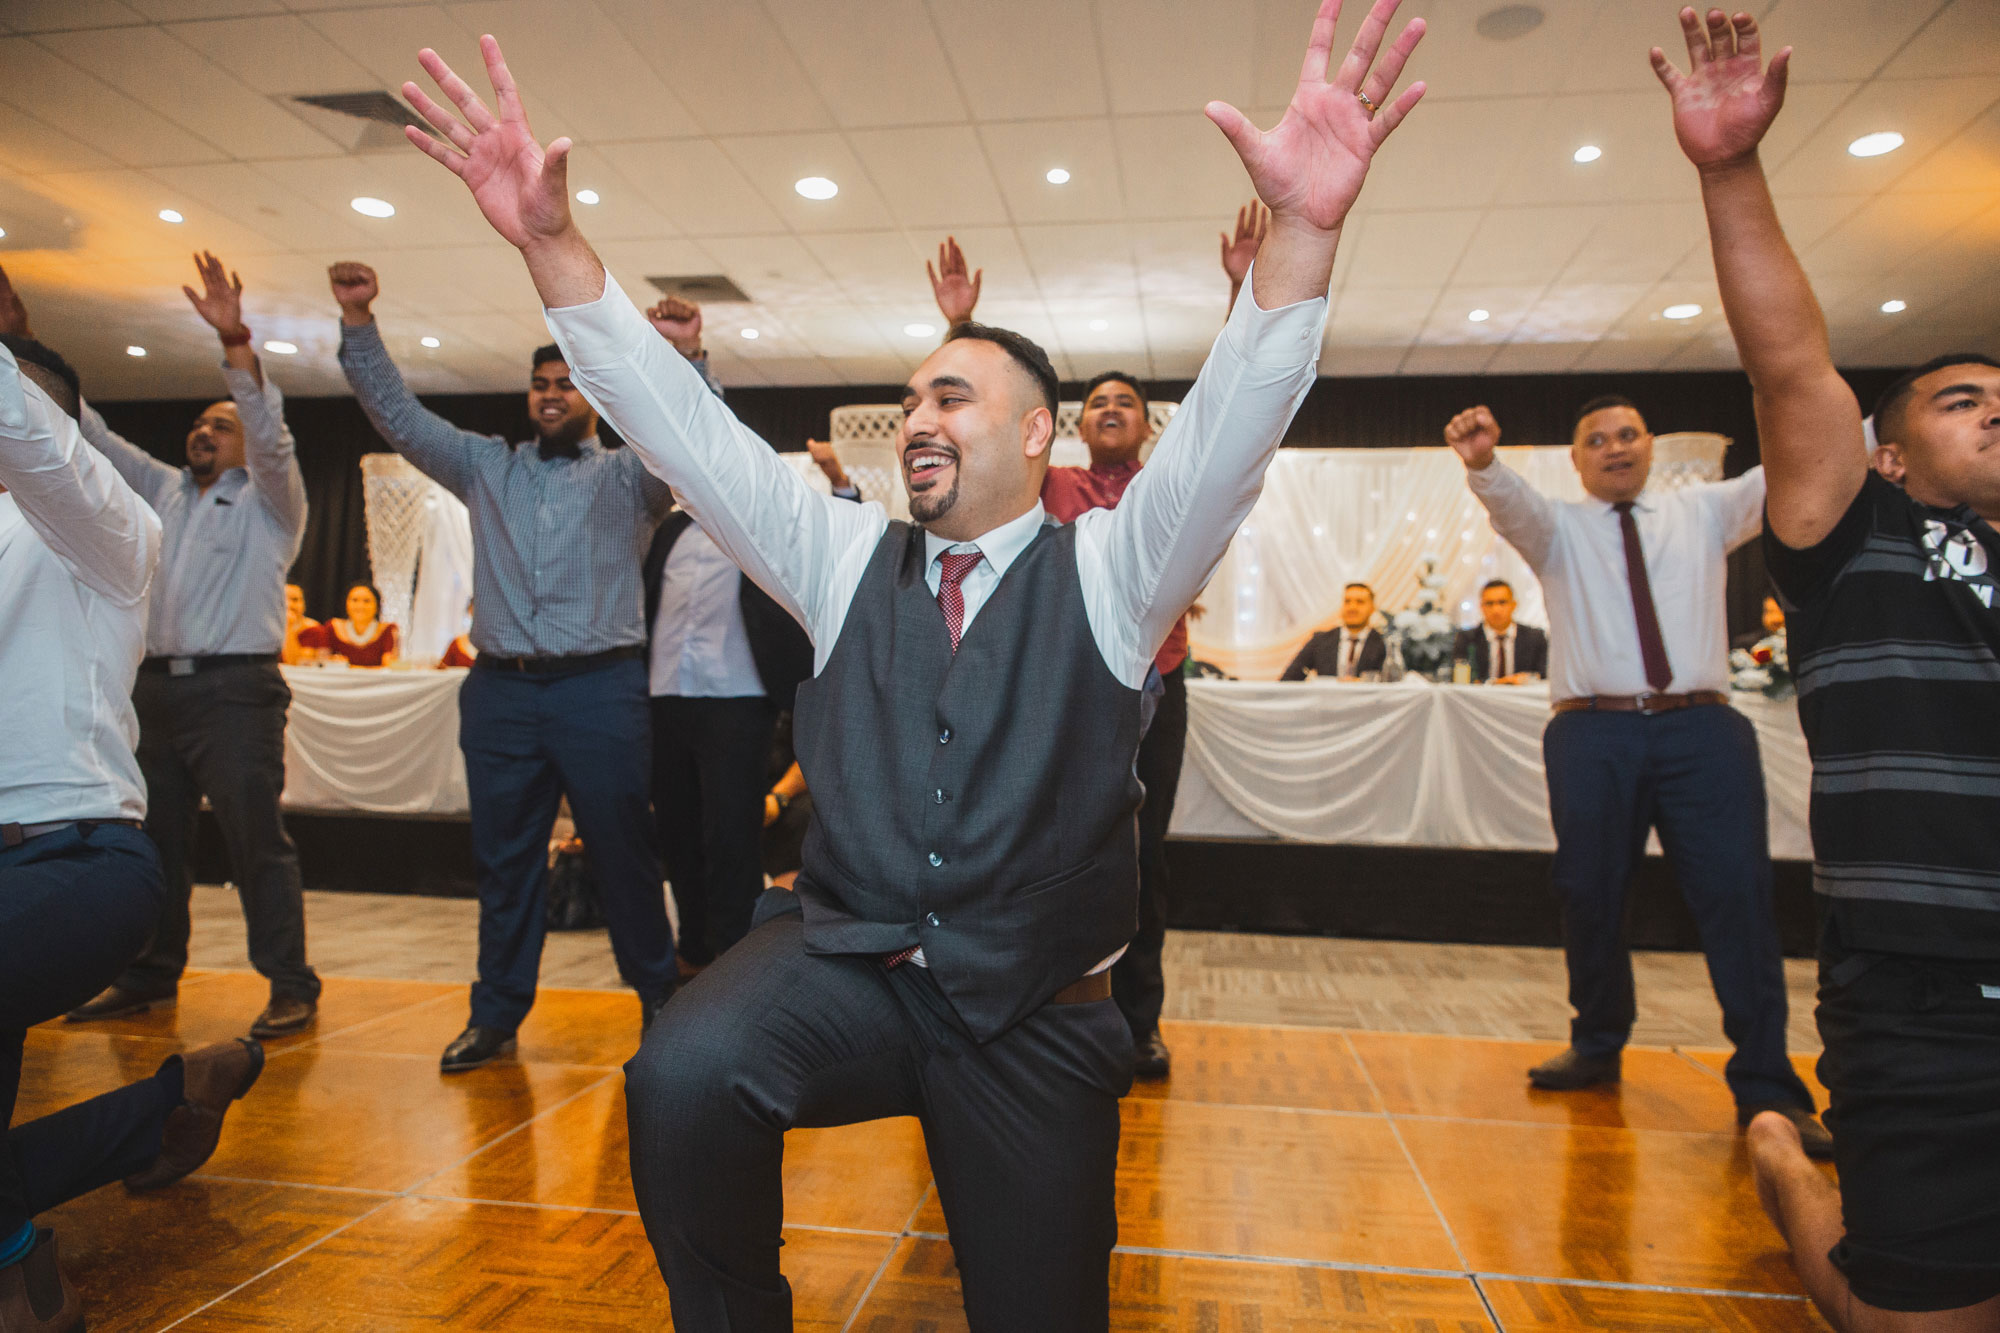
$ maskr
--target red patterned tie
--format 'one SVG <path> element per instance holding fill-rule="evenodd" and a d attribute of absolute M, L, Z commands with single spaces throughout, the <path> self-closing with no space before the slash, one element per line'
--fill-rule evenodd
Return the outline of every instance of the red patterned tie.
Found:
<path fill-rule="evenodd" d="M 940 556 L 941 580 L 938 592 L 938 601 L 949 632 L 954 654 L 957 650 L 963 631 L 965 612 L 961 581 L 983 558 L 983 553 L 974 550 L 967 553 L 948 552 Z"/>
<path fill-rule="evenodd" d="M 1613 507 L 1619 515 L 1628 573 L 1628 578 L 1647 681 L 1655 692 L 1665 692 L 1673 676 L 1656 613 L 1639 533 L 1633 513 L 1633 501 L 1618 502 Z"/>

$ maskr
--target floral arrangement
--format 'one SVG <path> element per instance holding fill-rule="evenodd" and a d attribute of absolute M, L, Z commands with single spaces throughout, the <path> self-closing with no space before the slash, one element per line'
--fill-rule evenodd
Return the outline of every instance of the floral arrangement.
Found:
<path fill-rule="evenodd" d="M 1781 630 L 1759 641 L 1747 649 L 1733 649 L 1730 654 L 1732 690 L 1748 692 L 1760 692 L 1774 699 L 1790 698 L 1796 691 L 1790 670 L 1785 633 Z"/>
<path fill-rule="evenodd" d="M 1449 679 L 1456 626 L 1444 608 L 1445 578 L 1437 572 L 1440 557 L 1427 553 L 1419 560 L 1419 589 L 1413 605 L 1391 616 L 1388 638 L 1392 649 L 1400 649 L 1400 660 L 1407 671 L 1433 679 Z"/>

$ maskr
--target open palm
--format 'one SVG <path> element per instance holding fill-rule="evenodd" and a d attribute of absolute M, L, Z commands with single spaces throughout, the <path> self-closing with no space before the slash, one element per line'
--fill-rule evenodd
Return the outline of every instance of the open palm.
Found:
<path fill-rule="evenodd" d="M 241 305 L 242 283 L 240 277 L 226 270 L 222 262 L 210 252 L 203 252 L 193 257 L 204 288 L 198 293 L 191 287 L 183 286 L 182 290 L 198 313 L 212 327 L 224 334 L 236 333 L 241 327 Z"/>
<path fill-rule="evenodd" d="M 1705 24 L 1693 8 L 1685 8 L 1679 15 L 1691 62 L 1690 72 L 1682 74 L 1657 47 L 1650 52 L 1653 68 L 1672 98 L 1675 133 L 1685 155 L 1700 169 L 1741 159 L 1756 149 L 1784 103 L 1791 48 L 1782 49 L 1765 69 L 1761 55 L 1761 40 L 1754 18 L 1740 13 L 1732 20 L 1719 9 L 1710 10 Z"/>
<path fill-rule="evenodd" d="M 1358 196 L 1374 154 L 1424 94 L 1424 83 L 1415 83 L 1391 103 L 1390 94 L 1426 28 L 1423 19 L 1412 19 L 1376 67 L 1374 61 L 1400 0 L 1375 0 L 1348 55 L 1329 77 L 1328 69 L 1341 0 L 1322 0 L 1297 86 L 1282 120 L 1270 131 L 1260 131 L 1233 105 L 1211 102 L 1206 112 L 1235 146 L 1261 199 L 1277 219 L 1289 219 L 1325 231 L 1339 227 Z"/>
<path fill-rule="evenodd" d="M 489 35 L 480 37 L 481 51 L 495 95 L 497 116 L 431 48 L 419 52 L 419 61 L 458 110 L 458 117 L 432 99 L 413 82 L 402 85 L 405 97 L 454 147 L 446 147 L 414 127 L 405 127 L 409 140 L 463 179 L 487 221 L 507 240 L 519 248 L 561 234 L 570 224 L 566 178 L 571 140 L 559 137 L 544 150 L 531 133 L 515 83 L 495 39 Z"/>

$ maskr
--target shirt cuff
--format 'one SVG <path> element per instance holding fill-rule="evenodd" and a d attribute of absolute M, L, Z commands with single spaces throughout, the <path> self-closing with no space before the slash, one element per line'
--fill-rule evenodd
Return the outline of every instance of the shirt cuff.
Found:
<path fill-rule="evenodd" d="M 1324 295 L 1269 311 L 1258 306 L 1254 294 L 1254 261 L 1223 331 L 1243 360 L 1264 366 L 1287 369 L 1317 362 L 1330 305 Z"/>
<path fill-rule="evenodd" d="M 572 370 L 600 368 L 618 362 L 648 339 L 659 339 L 659 333 L 647 322 L 607 269 L 603 293 L 596 300 L 583 305 L 544 309 L 545 323 L 558 343 L 562 346 Z"/>

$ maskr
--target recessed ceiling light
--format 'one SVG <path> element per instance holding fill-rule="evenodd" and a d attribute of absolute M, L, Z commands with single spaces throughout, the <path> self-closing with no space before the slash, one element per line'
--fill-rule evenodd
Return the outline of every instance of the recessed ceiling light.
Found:
<path fill-rule="evenodd" d="M 594 205 L 600 202 L 600 195 L 595 190 L 586 188 L 577 191 L 574 196 L 578 202 L 587 205 Z"/>
<path fill-rule="evenodd" d="M 1572 160 L 1580 164 L 1593 162 L 1602 157 L 1602 149 L 1595 145 L 1584 145 L 1575 150 Z"/>
<path fill-rule="evenodd" d="M 1050 184 L 1059 185 L 1067 183 L 1071 178 L 1071 172 L 1058 166 L 1050 169 L 1046 174 L 1046 179 Z"/>
<path fill-rule="evenodd" d="M 1489 11 L 1476 20 L 1475 29 L 1479 35 L 1492 41 L 1509 41 L 1524 36 L 1538 28 L 1544 20 L 1545 14 L 1539 6 L 1531 4 L 1505 4 Z"/>
<path fill-rule="evenodd" d="M 128 356 L 138 358 L 142 358 L 148 354 L 144 347 L 135 345 L 130 345 L 125 349 Z"/>
<path fill-rule="evenodd" d="M 834 198 L 838 192 L 838 185 L 828 178 L 817 176 L 809 176 L 795 182 L 795 191 L 803 197 L 813 200 L 824 200 Z"/>
<path fill-rule="evenodd" d="M 184 222 L 184 216 L 179 211 L 169 208 L 160 210 L 157 215 L 160 220 L 172 224 L 178 224 Z"/>
<path fill-rule="evenodd" d="M 1094 319 L 1089 322 L 1089 328 L 1093 331 L 1103 331 L 1109 329 L 1109 324 L 1108 320 L 1102 319 Z"/>
<path fill-rule="evenodd" d="M 1906 142 L 1900 133 L 1892 131 L 1881 131 L 1862 136 L 1848 144 L 1848 151 L 1851 155 L 1864 158 L 1884 155 L 1901 147 Z"/>
<path fill-rule="evenodd" d="M 914 322 L 904 325 L 903 332 L 908 336 L 914 338 L 927 338 L 935 335 L 937 329 L 929 323 Z"/>
<path fill-rule="evenodd" d="M 440 347 L 441 344 L 439 339 L 433 336 L 425 336 L 420 339 L 420 343 L 423 347 L 434 349 Z"/>
<path fill-rule="evenodd" d="M 270 340 L 262 344 L 265 351 L 281 355 L 295 355 L 299 350 L 296 344 L 287 341 L 277 340 Z"/>
<path fill-rule="evenodd" d="M 1661 313 L 1666 318 L 1676 320 L 1684 320 L 1694 318 L 1702 313 L 1702 306 L 1694 303 L 1683 303 L 1668 306 Z"/>
<path fill-rule="evenodd" d="M 1883 303 L 1880 308 L 1881 312 L 1887 314 L 1893 314 L 1902 312 L 1907 309 L 1907 303 L 1900 299 L 1892 299 Z"/>
<path fill-rule="evenodd" d="M 4 227 L 0 227 L 0 238 L 4 238 L 6 234 Z"/>
<path fill-rule="evenodd" d="M 1490 319 L 1490 312 L 1482 307 L 1471 311 L 1467 317 L 1470 322 L 1484 322 Z"/>
<path fill-rule="evenodd" d="M 741 330 L 741 335 L 744 339 L 751 340 L 756 340 L 760 335 L 759 329 L 754 328 L 745 328 Z"/>
<path fill-rule="evenodd" d="M 393 205 L 383 200 L 367 196 L 361 196 L 350 199 L 350 206 L 354 211 L 373 218 L 386 218 L 394 216 L 396 211 Z"/>

